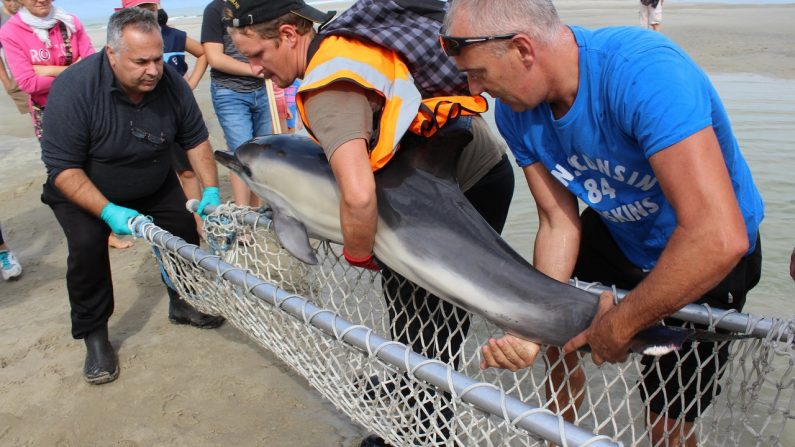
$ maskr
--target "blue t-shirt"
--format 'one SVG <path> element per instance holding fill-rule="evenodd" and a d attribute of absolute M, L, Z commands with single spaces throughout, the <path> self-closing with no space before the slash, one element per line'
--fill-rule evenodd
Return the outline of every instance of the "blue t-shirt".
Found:
<path fill-rule="evenodd" d="M 652 269 L 675 227 L 676 218 L 672 206 L 666 199 L 648 160 L 651 156 L 709 126 L 714 127 L 745 222 L 752 252 L 764 211 L 764 205 L 731 129 L 729 118 L 714 88 L 706 75 L 685 52 L 663 35 L 636 27 L 620 27 L 589 30 L 571 26 L 579 48 L 579 84 L 576 98 L 570 110 L 560 119 L 554 119 L 549 103 L 543 103 L 533 109 L 517 113 L 498 100 L 496 106 L 496 119 L 499 130 L 508 143 L 520 167 L 540 162 L 570 191 L 599 213 L 613 237 L 631 262 L 642 269 Z"/>

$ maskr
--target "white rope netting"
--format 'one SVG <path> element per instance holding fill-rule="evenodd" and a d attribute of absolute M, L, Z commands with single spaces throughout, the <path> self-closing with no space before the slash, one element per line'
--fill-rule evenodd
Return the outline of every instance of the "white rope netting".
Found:
<path fill-rule="evenodd" d="M 222 205 L 204 224 L 207 243 L 219 256 L 209 256 L 198 248 L 169 236 L 149 223 L 142 235 L 152 244 L 168 277 L 182 297 L 203 312 L 221 315 L 265 348 L 276 354 L 352 420 L 395 445 L 542 446 L 547 439 L 563 445 L 599 445 L 614 442 L 629 445 L 666 445 L 670 442 L 696 442 L 700 445 L 777 446 L 792 445 L 795 398 L 793 335 L 795 319 L 764 318 L 770 326 L 765 335 L 738 340 L 697 343 L 673 356 L 673 373 L 664 373 L 658 359 L 634 355 L 625 363 L 595 367 L 587 354 L 578 354 L 579 361 L 562 361 L 550 347 L 533 367 L 515 372 L 479 368 L 481 347 L 490 338 L 504 335 L 496 326 L 434 297 L 391 272 L 378 273 L 351 267 L 341 259 L 340 247 L 326 242 L 314 242 L 320 264 L 308 267 L 285 252 L 276 241 L 268 219 L 248 209 Z M 272 303 L 262 299 L 257 279 L 275 285 Z M 443 362 L 440 383 L 423 379 L 426 370 Z M 648 412 L 640 393 L 665 404 L 657 413 Z M 642 390 L 644 375 L 654 375 L 663 386 Z M 402 343 L 424 357 L 414 357 L 409 349 L 397 350 L 395 361 L 383 359 Z M 762 319 L 749 316 L 746 331 L 750 335 Z M 678 366 L 688 363 L 696 365 L 695 371 L 684 373 Z M 364 334 L 361 344 L 352 343 L 356 330 Z M 690 424 L 679 413 L 699 414 Z M 694 395 L 683 395 L 681 388 L 697 388 Z M 477 401 L 483 389 L 495 394 Z M 563 423 L 562 413 L 575 425 Z M 332 322 L 327 330 L 320 320 Z M 709 379 L 709 368 L 718 370 Z M 242 279 L 230 279 L 233 271 Z M 296 311 L 284 311 L 294 303 Z"/>

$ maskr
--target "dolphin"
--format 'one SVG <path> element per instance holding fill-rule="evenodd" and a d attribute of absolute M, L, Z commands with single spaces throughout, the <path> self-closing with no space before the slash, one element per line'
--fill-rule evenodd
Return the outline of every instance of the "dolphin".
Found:
<path fill-rule="evenodd" d="M 538 343 L 559 346 L 589 327 L 597 311 L 599 298 L 595 295 L 549 277 L 537 270 L 496 233 L 466 199 L 455 179 L 455 170 L 461 150 L 472 138 L 467 130 L 454 129 L 440 131 L 431 139 L 405 138 L 401 148 L 385 167 L 375 173 L 379 221 L 375 238 L 374 254 L 382 264 L 443 299 L 489 320 L 508 333 Z M 295 257 L 310 265 L 318 262 L 308 238 L 342 243 L 339 208 L 340 195 L 335 179 L 322 148 L 309 138 L 289 135 L 270 135 L 257 138 L 239 147 L 233 155 L 222 151 L 215 151 L 216 160 L 239 175 L 273 210 L 273 227 L 280 244 Z M 693 331 L 666 327 L 654 327 L 640 333 L 631 344 L 631 351 L 659 355 L 678 349 Z"/>

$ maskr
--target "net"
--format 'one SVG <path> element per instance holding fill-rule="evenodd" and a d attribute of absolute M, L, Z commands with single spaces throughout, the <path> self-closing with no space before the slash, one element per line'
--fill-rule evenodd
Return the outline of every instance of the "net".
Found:
<path fill-rule="evenodd" d="M 546 349 L 533 367 L 515 372 L 480 368 L 480 348 L 489 338 L 503 336 L 502 331 L 486 320 L 435 298 L 390 270 L 377 273 L 348 266 L 341 258 L 341 247 L 325 242 L 313 242 L 320 264 L 308 267 L 280 248 L 267 217 L 249 209 L 223 205 L 205 221 L 205 237 L 215 256 L 183 241 L 148 223 L 140 223 L 139 233 L 151 243 L 163 269 L 181 296 L 203 312 L 221 315 L 262 346 L 276 354 L 352 420 L 394 445 L 541 446 L 550 441 L 560 445 L 660 445 L 688 441 L 704 445 L 792 445 L 795 390 L 793 379 L 795 319 L 763 318 L 695 306 L 678 314 L 687 326 L 699 322 L 712 332 L 728 329 L 750 335 L 745 339 L 695 343 L 664 360 L 634 355 L 626 363 L 595 366 L 586 353 L 562 358 L 554 347 Z M 576 284 L 599 293 L 599 285 Z"/>

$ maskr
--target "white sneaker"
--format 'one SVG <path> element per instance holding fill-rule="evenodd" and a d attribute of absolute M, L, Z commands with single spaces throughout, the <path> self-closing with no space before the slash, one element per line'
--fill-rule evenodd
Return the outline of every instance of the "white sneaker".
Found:
<path fill-rule="evenodd" d="M 20 276 L 22 272 L 22 267 L 14 255 L 10 250 L 0 251 L 0 269 L 2 272 L 2 276 L 4 280 L 9 280 Z"/>

